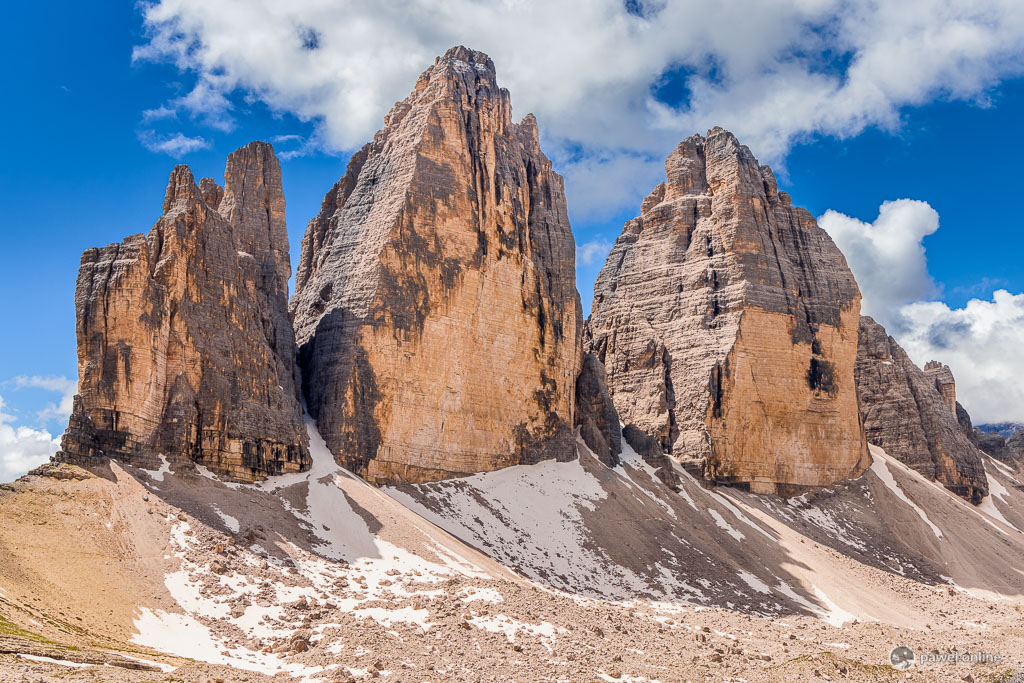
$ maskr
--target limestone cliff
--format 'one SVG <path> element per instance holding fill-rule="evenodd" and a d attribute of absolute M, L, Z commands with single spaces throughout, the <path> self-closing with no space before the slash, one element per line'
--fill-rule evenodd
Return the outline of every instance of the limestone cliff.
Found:
<path fill-rule="evenodd" d="M 842 254 L 807 211 L 792 206 L 787 193 L 778 191 L 774 175 L 728 132 L 715 127 L 706 137 L 694 136 L 682 142 L 666 160 L 666 179 L 643 201 L 639 217 L 627 222 L 597 280 L 591 321 L 592 347 L 606 367 L 611 394 L 623 422 L 655 437 L 663 450 L 692 466 L 703 459 L 705 476 L 712 481 L 745 485 L 758 492 L 788 492 L 831 483 L 861 472 L 868 462 L 853 380 L 860 301 L 859 290 Z"/>
<path fill-rule="evenodd" d="M 540 149 L 537 124 L 532 114 L 513 124 L 509 93 L 497 85 L 493 63 L 486 55 L 460 47 L 451 49 L 420 76 L 412 93 L 392 108 L 381 131 L 350 160 L 345 174 L 327 195 L 304 236 L 292 308 L 308 407 L 338 461 L 374 482 L 422 482 L 552 458 L 572 458 L 574 383 L 580 363 L 581 311 L 575 288 L 574 253 L 562 182 Z"/>
<path fill-rule="evenodd" d="M 576 382 L 576 417 L 575 422 L 585 443 L 603 463 L 610 467 L 614 467 L 620 463 L 619 456 L 622 451 L 620 421 L 607 387 L 606 373 L 602 363 L 594 353 L 585 353 L 582 368 Z"/>
<path fill-rule="evenodd" d="M 290 269 L 280 168 L 270 144 L 254 142 L 228 156 L 223 189 L 207 177 L 198 186 L 187 166 L 177 166 L 171 174 L 161 216 L 147 235 L 134 235 L 107 247 L 89 249 L 83 254 L 76 287 L 79 389 L 58 459 L 85 462 L 105 456 L 147 466 L 159 463 L 159 454 L 174 460 L 189 459 L 234 479 L 247 480 L 306 468 L 310 462 L 299 398 L 294 336 L 287 311 L 287 285 Z"/>
<path fill-rule="evenodd" d="M 927 477 L 935 480 L 976 505 L 989 493 L 980 451 L 970 441 L 959 420 L 970 419 L 956 401 L 952 374 L 946 366 L 929 362 L 927 371 L 918 368 L 895 340 L 873 318 L 861 317 L 856 377 L 860 408 L 868 441 L 881 447 Z"/>

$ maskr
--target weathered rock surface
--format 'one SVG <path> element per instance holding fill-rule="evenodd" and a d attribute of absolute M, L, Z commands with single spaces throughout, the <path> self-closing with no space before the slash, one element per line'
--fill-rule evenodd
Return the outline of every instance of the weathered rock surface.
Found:
<path fill-rule="evenodd" d="M 292 307 L 308 406 L 329 448 L 340 462 L 374 482 L 422 482 L 552 458 L 574 457 L 573 426 L 574 385 L 580 362 L 581 311 L 575 288 L 574 253 L 562 182 L 541 150 L 534 116 L 512 123 L 509 93 L 497 86 L 493 62 L 484 54 L 461 47 L 451 49 L 420 76 L 412 93 L 393 108 L 372 141 L 352 157 L 344 176 L 325 197 L 320 213 L 309 224 L 304 239 Z"/>
<path fill-rule="evenodd" d="M 621 450 L 621 433 L 619 417 L 607 388 L 607 380 L 604 366 L 594 353 L 585 353 L 582 368 L 576 382 L 576 415 L 575 422 L 584 441 L 600 460 L 610 467 L 618 466 Z"/>
<path fill-rule="evenodd" d="M 58 460 L 83 461 L 106 456 L 145 466 L 159 464 L 159 454 L 172 460 L 185 458 L 242 481 L 303 469 L 309 465 L 308 442 L 301 414 L 294 337 L 287 309 L 287 283 L 290 270 L 280 169 L 271 145 L 255 141 L 228 156 L 223 189 L 207 177 L 197 186 L 187 166 L 177 166 L 171 174 L 160 219 L 148 233 L 83 253 L 76 289 L 79 391 Z"/>
<path fill-rule="evenodd" d="M 942 398 L 947 408 L 953 415 L 957 415 L 958 402 L 956 397 L 955 380 L 951 371 L 948 366 L 938 361 L 933 360 L 926 363 L 923 369 L 925 376 L 934 383 L 936 389 Z"/>
<path fill-rule="evenodd" d="M 957 416 L 961 429 L 975 446 L 992 457 L 1014 466 L 1024 465 L 1024 429 L 1012 431 L 1008 437 L 1000 432 L 989 432 L 973 426 L 971 418 L 965 409 L 957 402 Z"/>
<path fill-rule="evenodd" d="M 662 449 L 685 461 L 706 460 L 703 471 L 712 481 L 745 485 L 757 492 L 790 492 L 804 487 L 826 485 L 863 471 L 869 460 L 859 417 L 852 371 L 856 356 L 860 293 L 842 254 L 807 211 L 792 206 L 788 194 L 778 191 L 774 175 L 728 132 L 716 127 L 705 137 L 694 136 L 682 142 L 666 161 L 667 178 L 643 202 L 640 216 L 627 222 L 597 279 L 591 322 L 592 348 L 606 366 L 610 391 L 622 421 L 654 436 Z"/>
<path fill-rule="evenodd" d="M 875 444 L 927 477 L 936 480 L 965 499 L 977 504 L 988 494 L 988 485 L 981 455 L 961 425 L 961 420 L 969 418 L 948 388 L 953 386 L 952 375 L 945 366 L 929 362 L 930 372 L 919 369 L 895 340 L 872 317 L 861 317 L 858 356 L 856 366 L 856 380 L 861 414 L 869 443 Z"/>

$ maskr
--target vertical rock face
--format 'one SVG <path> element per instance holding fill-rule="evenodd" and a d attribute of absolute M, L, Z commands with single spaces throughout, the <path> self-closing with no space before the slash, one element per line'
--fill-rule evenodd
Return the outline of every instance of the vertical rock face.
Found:
<path fill-rule="evenodd" d="M 948 366 L 937 361 L 932 360 L 926 363 L 923 369 L 925 376 L 933 382 L 944 403 L 951 413 L 956 417 L 958 404 L 956 398 L 955 381 L 951 371 Z"/>
<path fill-rule="evenodd" d="M 585 353 L 582 368 L 576 382 L 576 424 L 580 429 L 581 437 L 593 453 L 610 468 L 619 464 L 619 455 L 622 451 L 619 415 L 608 391 L 606 373 L 603 365 L 594 353 Z"/>
<path fill-rule="evenodd" d="M 160 219 L 147 235 L 134 235 L 117 244 L 87 250 L 82 257 L 76 290 L 79 392 L 58 459 L 83 461 L 102 455 L 148 466 L 159 462 L 158 454 L 173 459 L 187 458 L 233 478 L 247 480 L 306 468 L 310 462 L 299 398 L 294 336 L 287 310 L 287 284 L 290 268 L 279 165 L 270 144 L 254 142 L 229 155 L 223 189 L 207 177 L 197 186 L 187 166 L 177 166 L 171 174 Z"/>
<path fill-rule="evenodd" d="M 578 369 L 581 314 L 575 287 L 574 251 L 561 180 L 541 150 L 534 116 L 512 123 L 509 93 L 497 86 L 493 62 L 485 55 L 459 46 L 450 50 L 421 75 L 411 95 L 394 106 L 372 141 L 352 157 L 344 177 L 331 189 L 305 234 L 292 306 L 308 405 L 328 446 L 341 463 L 377 483 L 399 481 L 422 482 L 551 458 L 572 458 L 574 383 Z"/>
<path fill-rule="evenodd" d="M 840 251 L 807 211 L 792 206 L 788 194 L 778 191 L 774 175 L 729 133 L 716 127 L 704 138 L 696 135 L 682 142 L 666 161 L 667 178 L 643 202 L 640 216 L 627 222 L 597 280 L 591 321 L 592 347 L 606 367 L 611 395 L 623 421 L 655 437 L 663 450 L 683 460 L 706 459 L 705 475 L 713 481 L 746 485 L 757 492 L 792 491 L 802 487 L 825 485 L 860 472 L 868 463 L 853 379 L 860 300 L 859 290 Z"/>
<path fill-rule="evenodd" d="M 971 443 L 961 423 L 965 419 L 969 430 L 970 419 L 953 397 L 952 411 L 942 389 L 953 385 L 952 375 L 946 367 L 932 364 L 928 373 L 917 367 L 892 337 L 873 318 L 861 317 L 856 377 L 860 408 L 868 441 L 883 448 L 925 476 L 936 480 L 962 497 L 977 504 L 988 494 L 987 481 L 979 450 Z M 936 373 L 941 374 L 942 382 L 936 383 Z"/>

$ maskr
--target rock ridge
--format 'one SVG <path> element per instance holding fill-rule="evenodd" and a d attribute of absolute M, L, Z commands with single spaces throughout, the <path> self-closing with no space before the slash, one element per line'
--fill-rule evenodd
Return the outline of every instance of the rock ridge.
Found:
<path fill-rule="evenodd" d="M 970 423 L 970 417 L 956 401 L 953 376 L 948 367 L 934 361 L 928 363 L 925 370 L 918 368 L 896 341 L 871 317 L 863 316 L 860 321 L 859 347 L 856 368 L 856 379 L 860 410 L 868 441 L 882 448 L 928 478 L 935 480 L 967 500 L 979 505 L 988 493 L 988 484 L 981 453 L 970 440 L 960 420 Z"/>

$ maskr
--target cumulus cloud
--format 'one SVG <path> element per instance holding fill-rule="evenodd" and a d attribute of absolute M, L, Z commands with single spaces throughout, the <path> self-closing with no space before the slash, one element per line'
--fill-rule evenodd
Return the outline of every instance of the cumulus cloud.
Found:
<path fill-rule="evenodd" d="M 9 482 L 24 474 L 31 469 L 45 463 L 60 448 L 60 439 L 54 437 L 46 430 L 13 424 L 15 417 L 5 412 L 6 404 L 2 396 L 0 396 L 0 482 Z"/>
<path fill-rule="evenodd" d="M 179 132 L 168 136 L 160 136 L 153 130 L 148 129 L 139 132 L 138 137 L 143 146 L 153 152 L 164 153 L 176 158 L 197 150 L 209 148 L 211 143 L 202 137 L 189 137 Z"/>
<path fill-rule="evenodd" d="M 1024 421 L 1024 385 L 1020 380 L 1024 373 L 1024 294 L 1012 294 L 1005 290 L 996 290 L 990 300 L 971 299 L 964 308 L 952 309 L 942 302 L 917 302 L 904 307 L 901 313 L 909 324 L 899 340 L 913 360 L 920 365 L 931 359 L 939 359 L 951 366 L 956 380 L 958 397 L 977 422 Z"/>
<path fill-rule="evenodd" d="M 145 123 L 169 119 L 175 119 L 177 116 L 177 111 L 173 108 L 165 105 L 161 105 L 155 108 L 142 111 L 142 121 Z"/>
<path fill-rule="evenodd" d="M 613 245 L 610 241 L 599 238 L 576 246 L 576 263 L 577 267 L 594 265 L 603 263 L 611 249 Z"/>
<path fill-rule="evenodd" d="M 883 203 L 875 222 L 867 223 L 831 210 L 819 218 L 819 223 L 831 236 L 844 253 L 862 291 L 862 313 L 874 317 L 901 345 L 919 367 L 930 360 L 938 360 L 950 365 L 956 379 L 958 396 L 976 422 L 1024 421 L 1024 387 L 1019 380 L 1024 373 L 1024 294 L 1013 294 L 1003 289 L 995 291 L 991 301 L 972 299 L 962 308 L 954 309 L 938 299 L 941 293 L 928 271 L 923 239 L 939 228 L 939 215 L 926 202 L 902 199 Z"/>
<path fill-rule="evenodd" d="M 893 334 L 899 332 L 903 321 L 899 311 L 905 304 L 935 297 L 940 293 L 928 271 L 923 238 L 935 232 L 939 226 L 939 214 L 926 202 L 908 199 L 883 202 L 874 223 L 867 223 L 830 209 L 818 219 L 820 226 L 828 232 L 845 256 L 855 275 L 862 294 L 862 312 L 873 317 Z"/>
<path fill-rule="evenodd" d="M 236 114 L 232 102 L 238 95 L 317 124 L 317 140 L 330 152 L 354 150 L 372 135 L 393 102 L 406 96 L 420 71 L 449 46 L 462 43 L 491 54 L 503 85 L 511 89 L 518 116 L 533 111 L 540 120 L 548 153 L 561 158 L 574 205 L 612 208 L 637 202 L 631 191 L 613 192 L 626 167 L 641 165 L 651 174 L 679 139 L 719 124 L 731 129 L 766 162 L 779 162 L 796 139 L 818 134 L 852 136 L 869 126 L 897 129 L 902 108 L 944 98 L 985 102 L 986 92 L 1001 80 L 1024 73 L 1024 17 L 1017 0 L 907 0 L 903 2 L 863 3 L 838 0 L 766 0 L 754 3 L 669 0 L 647 3 L 600 0 L 582 3 L 571 0 L 422 0 L 410 3 L 382 3 L 369 0 L 329 3 L 318 0 L 266 0 L 260 3 L 163 0 L 142 5 L 146 37 L 133 58 L 172 63 L 191 76 L 190 92 L 167 103 L 218 129 L 230 129 Z M 657 89 L 668 80 L 679 86 L 679 97 L 657 97 Z M 579 151 L 604 163 L 572 163 Z"/>
<path fill-rule="evenodd" d="M 73 405 L 73 398 L 77 391 L 77 383 L 63 376 L 17 376 L 11 381 L 16 388 L 31 387 L 62 394 L 58 402 L 48 402 L 44 408 L 37 412 L 37 419 L 41 425 L 54 420 L 66 422 L 72 411 Z"/>

